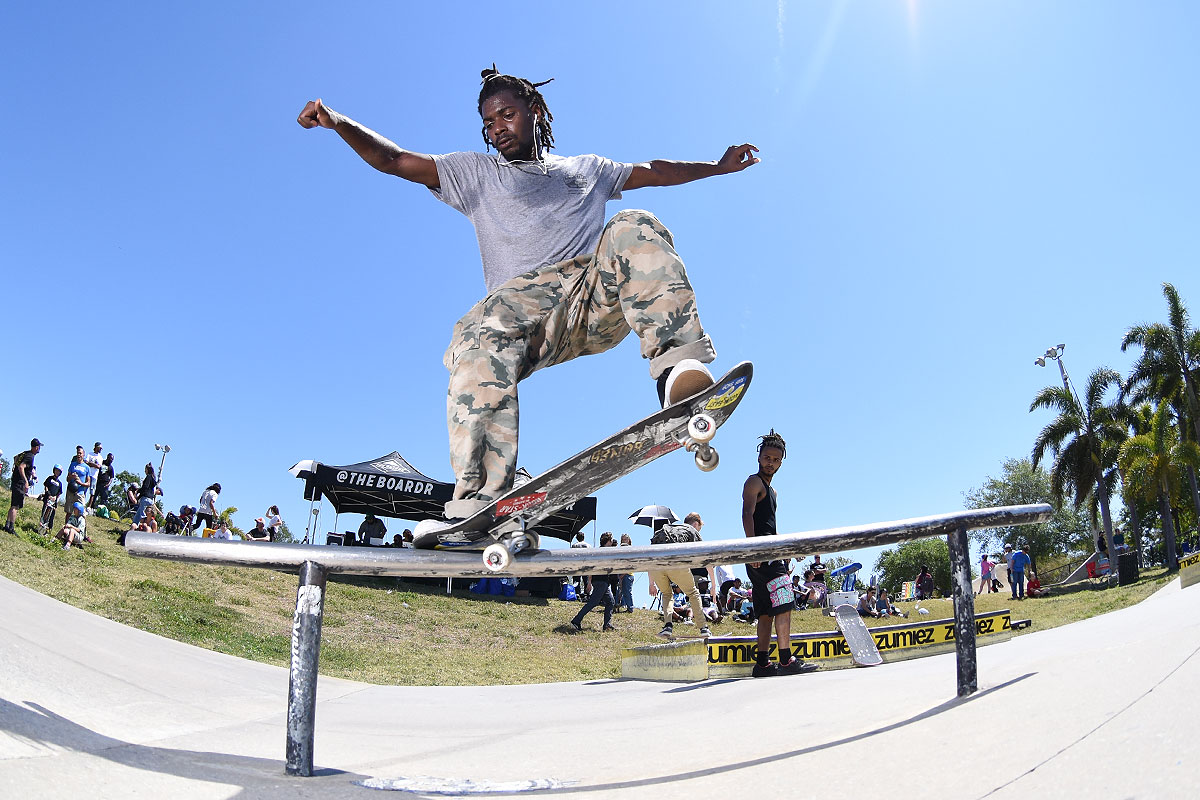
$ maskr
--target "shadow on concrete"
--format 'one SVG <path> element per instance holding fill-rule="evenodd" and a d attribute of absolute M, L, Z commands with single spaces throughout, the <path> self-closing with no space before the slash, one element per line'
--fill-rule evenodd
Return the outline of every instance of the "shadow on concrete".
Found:
<path fill-rule="evenodd" d="M 967 698 L 954 698 L 904 720 L 851 736 L 829 742 L 758 758 L 689 772 L 650 778 L 591 785 L 579 785 L 538 791 L 538 795 L 568 794 L 594 792 L 611 792 L 623 789 L 661 785 L 668 785 L 673 783 L 751 768 L 820 751 L 857 743 L 878 735 L 885 734 L 965 705 L 973 701 L 1014 685 L 1038 673 L 1027 673 L 1001 684 L 979 692 Z"/>
<path fill-rule="evenodd" d="M 263 798 L 326 798 L 336 790 L 337 796 L 344 796 L 354 782 L 367 776 L 330 769 L 316 770 L 312 778 L 300 778 L 286 775 L 283 761 L 135 744 L 100 734 L 55 713 L 36 703 L 16 704 L 0 697 L 0 729 L 20 741 L 45 747 L 48 752 L 65 751 L 90 755 L 134 769 L 199 781 L 241 787 L 241 792 L 230 797 Z M 365 797 L 373 795 L 371 790 L 354 786 Z"/>

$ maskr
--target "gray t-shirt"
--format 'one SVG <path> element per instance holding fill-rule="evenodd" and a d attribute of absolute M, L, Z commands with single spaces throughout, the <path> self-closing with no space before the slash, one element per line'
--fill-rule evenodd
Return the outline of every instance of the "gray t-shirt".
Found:
<path fill-rule="evenodd" d="M 460 152 L 434 156 L 440 185 L 432 194 L 467 216 L 475 226 L 488 293 L 519 274 L 594 251 L 606 220 L 605 203 L 620 196 L 620 190 L 633 170 L 633 164 L 619 163 L 597 155 L 559 156 L 547 154 L 543 162 L 508 162 L 499 155 L 474 152 Z"/>

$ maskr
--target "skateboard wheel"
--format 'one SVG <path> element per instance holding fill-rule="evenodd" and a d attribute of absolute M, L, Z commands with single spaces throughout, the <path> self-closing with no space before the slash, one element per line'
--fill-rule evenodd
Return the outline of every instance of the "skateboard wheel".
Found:
<path fill-rule="evenodd" d="M 719 460 L 719 456 L 716 449 L 709 447 L 697 451 L 695 458 L 696 465 L 701 471 L 708 472 L 713 470 L 718 466 Z M 707 455 L 704 451 L 707 450 Z"/>
<path fill-rule="evenodd" d="M 511 556 L 508 549 L 505 545 L 499 543 L 495 543 L 488 546 L 483 552 L 483 559 L 485 566 L 489 571 L 496 572 L 503 571 L 508 567 L 511 560 Z"/>
<path fill-rule="evenodd" d="M 689 420 L 688 427 L 688 435 L 695 441 L 701 443 L 706 443 L 712 440 L 717 429 L 717 425 L 713 417 L 705 413 L 701 413 L 694 416 Z"/>

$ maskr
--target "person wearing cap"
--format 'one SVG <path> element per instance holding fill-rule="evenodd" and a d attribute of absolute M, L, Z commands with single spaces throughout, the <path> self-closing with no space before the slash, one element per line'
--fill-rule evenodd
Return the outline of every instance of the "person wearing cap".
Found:
<path fill-rule="evenodd" d="M 86 533 L 86 522 L 85 518 L 86 512 L 82 502 L 76 500 L 68 509 L 68 518 L 66 523 L 56 536 L 58 540 L 64 542 L 62 550 L 69 550 L 72 544 L 77 544 L 82 548 L 83 543 L 92 541 Z"/>
<path fill-rule="evenodd" d="M 44 490 L 42 497 L 43 504 L 41 518 L 41 527 L 48 531 L 52 529 L 59 499 L 63 491 L 63 485 L 61 479 L 63 471 L 61 465 L 55 464 L 53 468 L 53 474 L 43 482 Z"/>
<path fill-rule="evenodd" d="M 31 441 L 29 449 L 18 454 L 14 459 L 12 467 L 11 486 L 11 503 L 6 523 L 2 529 L 11 534 L 15 534 L 15 520 L 18 512 L 23 506 L 33 478 L 34 458 L 40 451 L 42 443 L 35 437 Z"/>
<path fill-rule="evenodd" d="M 1009 582 L 1013 599 L 1023 600 L 1025 596 L 1025 571 L 1031 562 L 1028 552 L 1028 545 L 1022 545 L 1021 550 L 1013 553 L 1009 559 Z"/>
<path fill-rule="evenodd" d="M 102 450 L 102 444 L 99 442 L 94 442 L 93 451 L 85 456 L 84 462 L 87 468 L 89 481 L 88 488 L 85 493 L 84 501 L 85 507 L 89 513 L 93 506 L 92 502 L 96 490 L 99 473 L 104 461 L 101 456 Z"/>
<path fill-rule="evenodd" d="M 270 532 L 266 529 L 264 518 L 260 517 L 255 519 L 255 527 L 244 535 L 246 540 L 253 541 L 258 541 L 267 542 L 271 541 Z"/>

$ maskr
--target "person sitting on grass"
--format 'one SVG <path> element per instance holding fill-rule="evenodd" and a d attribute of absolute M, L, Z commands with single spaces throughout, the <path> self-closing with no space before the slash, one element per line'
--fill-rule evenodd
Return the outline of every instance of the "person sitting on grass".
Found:
<path fill-rule="evenodd" d="M 264 518 L 255 518 L 255 528 L 247 532 L 244 538 L 249 541 L 260 541 L 264 542 L 271 541 L 270 532 L 265 526 Z"/>
<path fill-rule="evenodd" d="M 673 591 L 672 600 L 672 618 L 674 622 L 690 623 L 694 624 L 691 619 L 692 613 L 690 600 L 676 584 L 670 584 Z"/>
<path fill-rule="evenodd" d="M 229 528 L 228 523 L 225 519 L 220 519 L 214 532 L 210 538 L 217 540 L 232 540 L 233 535 Z"/>
<path fill-rule="evenodd" d="M 816 607 L 824 605 L 827 591 L 826 583 L 816 580 L 816 573 L 811 568 L 804 571 L 803 582 L 796 591 L 797 601 L 805 607 Z"/>
<path fill-rule="evenodd" d="M 899 616 L 904 617 L 906 615 L 899 611 L 891 602 L 889 594 L 885 588 L 880 586 L 875 608 L 879 611 L 881 616 Z"/>
<path fill-rule="evenodd" d="M 1049 589 L 1045 589 L 1035 573 L 1031 570 L 1029 574 L 1029 579 L 1026 586 L 1026 595 L 1029 597 L 1041 597 L 1049 594 Z"/>
<path fill-rule="evenodd" d="M 86 513 L 82 502 L 77 501 L 70 507 L 67 521 L 63 527 L 56 536 L 58 540 L 64 542 L 62 550 L 69 550 L 73 544 L 77 544 L 82 548 L 84 542 L 91 543 L 92 539 L 86 534 Z"/>
<path fill-rule="evenodd" d="M 130 529 L 136 531 L 157 533 L 159 530 L 159 525 L 155 514 L 153 508 L 148 508 L 139 522 Z"/>
<path fill-rule="evenodd" d="M 867 589 L 866 593 L 860 597 L 857 609 L 860 616 L 865 617 L 873 617 L 877 618 L 881 616 L 880 612 L 876 608 L 875 588 L 873 587 Z"/>

